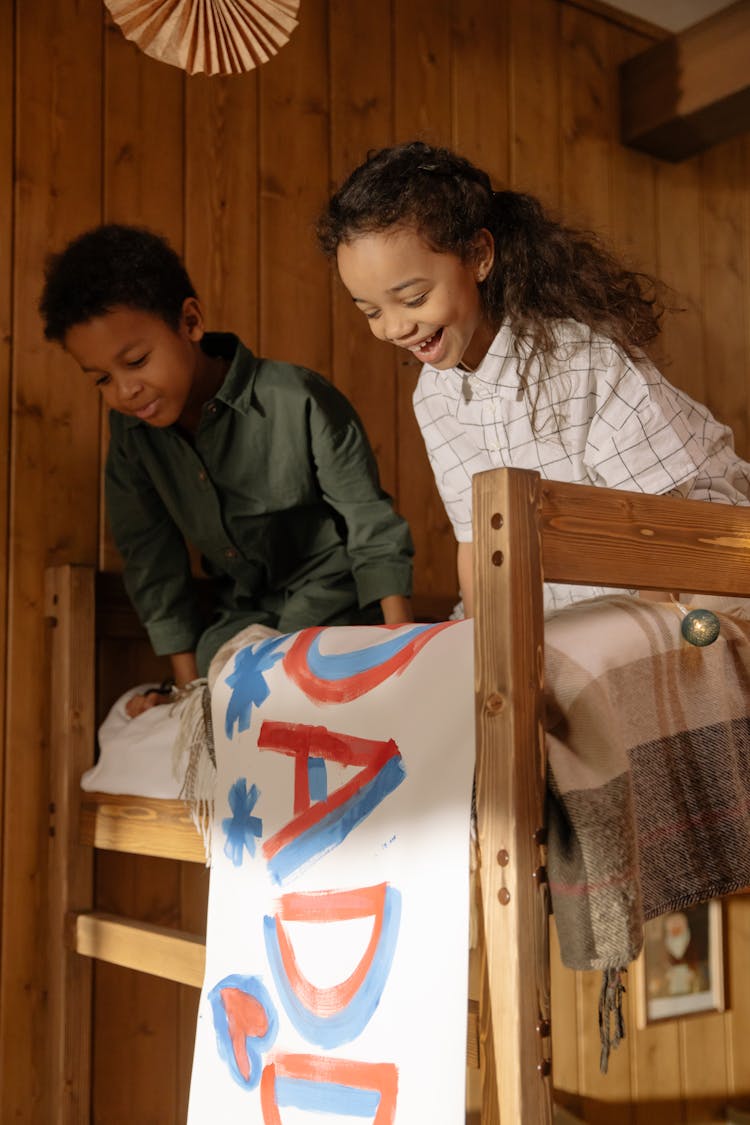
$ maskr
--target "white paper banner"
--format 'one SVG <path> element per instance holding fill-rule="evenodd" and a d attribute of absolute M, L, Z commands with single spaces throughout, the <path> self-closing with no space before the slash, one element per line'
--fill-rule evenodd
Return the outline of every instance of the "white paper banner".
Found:
<path fill-rule="evenodd" d="M 311 629 L 251 645 L 237 653 L 214 690 L 213 711 L 218 773 L 209 907 L 206 976 L 200 1003 L 188 1125 L 312 1125 L 322 1122 L 383 1125 L 456 1125 L 464 1119 L 468 948 L 470 807 L 474 756 L 473 639 L 470 621 L 432 625 Z"/>

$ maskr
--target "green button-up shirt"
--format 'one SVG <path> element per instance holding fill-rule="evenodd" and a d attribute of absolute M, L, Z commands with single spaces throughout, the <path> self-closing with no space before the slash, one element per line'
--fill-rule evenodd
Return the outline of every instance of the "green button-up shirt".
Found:
<path fill-rule="evenodd" d="M 201 551 L 206 572 L 215 578 L 218 611 L 246 623 L 261 621 L 287 633 L 310 625 L 359 619 L 357 610 L 390 595 L 410 596 L 412 542 L 406 522 L 394 512 L 389 496 L 380 488 L 375 460 L 361 424 L 351 405 L 327 380 L 303 367 L 257 358 L 234 337 L 212 335 L 203 339 L 207 351 L 234 357 L 220 390 L 204 407 L 200 426 L 192 441 L 177 427 L 156 428 L 134 417 L 110 412 L 111 438 L 106 469 L 106 505 L 116 543 L 123 557 L 126 588 L 157 654 L 195 651 L 206 624 L 198 613 L 185 539 Z"/>

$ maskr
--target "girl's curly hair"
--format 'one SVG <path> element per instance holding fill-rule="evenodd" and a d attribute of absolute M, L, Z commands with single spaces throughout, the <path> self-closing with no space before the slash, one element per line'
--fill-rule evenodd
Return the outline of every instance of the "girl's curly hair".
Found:
<path fill-rule="evenodd" d="M 534 196 L 510 191 L 494 191 L 488 175 L 451 150 L 413 141 L 371 153 L 333 195 L 317 223 L 318 241 L 324 253 L 333 258 L 339 245 L 354 241 L 357 237 L 395 227 L 415 228 L 435 251 L 455 254 L 468 263 L 476 251 L 476 234 L 483 228 L 491 232 L 495 245 L 494 268 L 479 287 L 486 319 L 497 330 L 506 318 L 519 344 L 524 342 L 526 358 L 550 356 L 556 349 L 555 322 L 570 318 L 609 338 L 634 360 L 660 332 L 659 320 L 664 311 L 660 285 L 650 276 L 626 269 L 591 233 L 565 227 L 546 214 Z"/>

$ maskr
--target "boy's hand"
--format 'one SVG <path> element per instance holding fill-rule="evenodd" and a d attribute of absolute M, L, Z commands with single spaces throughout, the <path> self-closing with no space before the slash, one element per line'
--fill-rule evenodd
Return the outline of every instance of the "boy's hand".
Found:
<path fill-rule="evenodd" d="M 171 702 L 171 696 L 162 692 L 153 690 L 142 694 L 137 694 L 130 699 L 125 706 L 125 710 L 128 716 L 132 718 L 155 706 Z"/>

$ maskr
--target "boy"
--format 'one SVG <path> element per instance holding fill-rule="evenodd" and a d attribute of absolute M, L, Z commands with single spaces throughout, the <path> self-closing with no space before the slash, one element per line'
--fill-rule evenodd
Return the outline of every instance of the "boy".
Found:
<path fill-rule="evenodd" d="M 234 335 L 206 333 L 200 303 L 182 262 L 164 239 L 145 229 L 110 223 L 83 233 L 49 261 L 40 306 L 47 339 L 59 341 L 101 393 L 110 411 L 110 441 L 105 477 L 107 509 L 116 544 L 123 557 L 125 586 L 157 654 L 169 654 L 177 687 L 204 675 L 218 647 L 245 626 L 257 623 L 288 633 L 311 625 L 409 621 L 412 547 L 409 529 L 379 485 L 376 463 L 360 422 L 349 402 L 319 375 L 291 364 L 256 358 Z M 214 580 L 216 614 L 206 628 L 197 611 L 185 539 L 202 551 L 204 569 Z"/>

